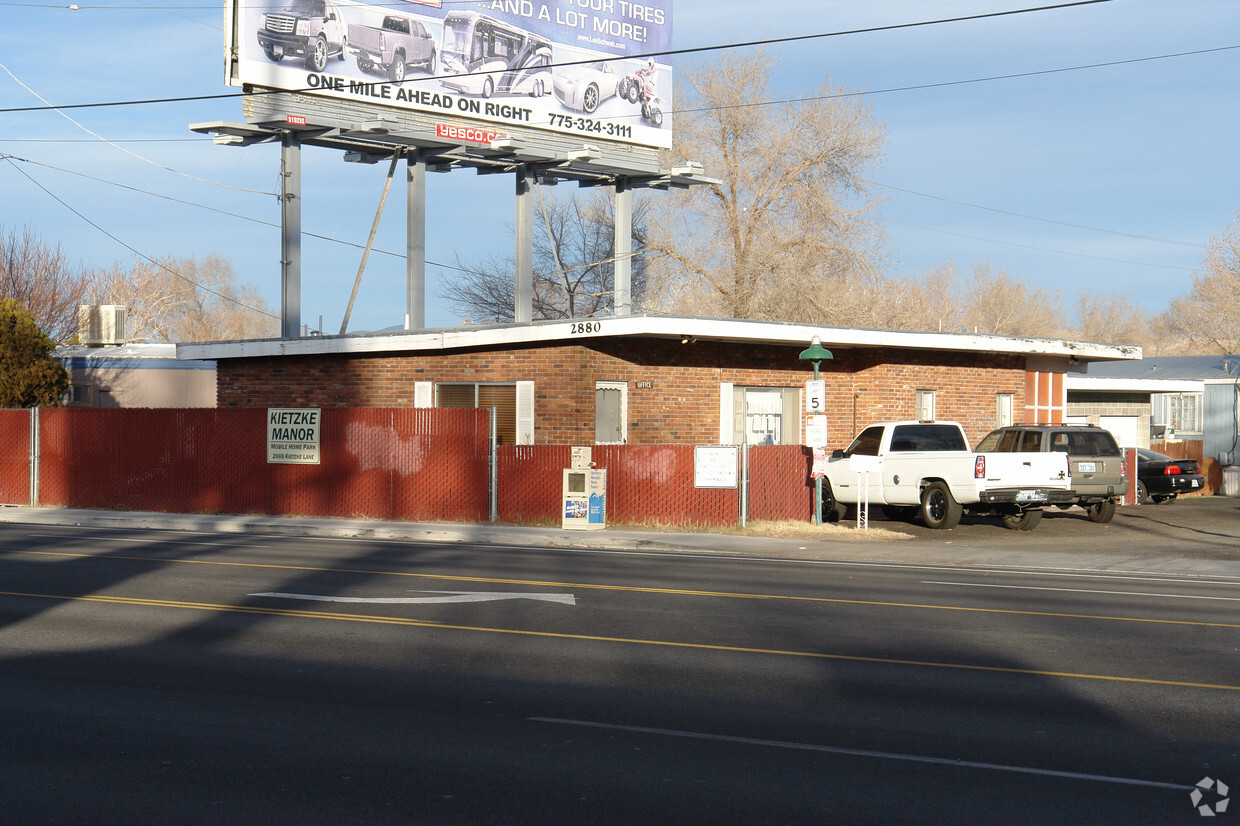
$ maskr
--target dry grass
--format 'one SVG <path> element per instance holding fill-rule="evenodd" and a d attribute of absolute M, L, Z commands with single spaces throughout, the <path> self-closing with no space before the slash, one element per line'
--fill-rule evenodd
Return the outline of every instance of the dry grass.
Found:
<path fill-rule="evenodd" d="M 855 520 L 848 520 L 840 523 L 816 525 L 810 522 L 790 521 L 753 521 L 743 528 L 739 527 L 723 529 L 722 533 L 733 535 L 760 536 L 795 539 L 831 541 L 882 541 L 896 539 L 909 539 L 911 535 L 892 528 L 890 523 L 872 524 L 865 530 L 857 530 Z"/>

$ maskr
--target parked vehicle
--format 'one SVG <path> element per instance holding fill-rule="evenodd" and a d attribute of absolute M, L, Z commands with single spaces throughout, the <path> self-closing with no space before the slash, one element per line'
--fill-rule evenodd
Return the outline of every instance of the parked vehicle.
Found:
<path fill-rule="evenodd" d="M 257 35 L 258 41 L 266 56 L 277 63 L 289 55 L 303 56 L 307 70 L 322 72 L 332 56 L 344 60 L 347 43 L 347 30 L 343 17 L 332 0 L 291 0 L 283 10 L 263 14 Z"/>
<path fill-rule="evenodd" d="M 1143 504 L 1161 504 L 1174 502 L 1178 495 L 1202 490 L 1205 485 L 1204 476 L 1198 472 L 1198 460 L 1186 459 L 1177 459 L 1146 449 L 1137 449 L 1138 501 Z"/>
<path fill-rule="evenodd" d="M 846 506 L 866 500 L 881 507 L 889 518 L 911 518 L 919 514 L 929 528 L 949 529 L 958 524 L 964 512 L 998 514 L 1009 529 L 1030 530 L 1038 524 L 1045 506 L 1071 500 L 1067 457 L 1061 453 L 1030 454 L 971 452 L 962 426 L 955 422 L 898 421 L 873 424 L 863 430 L 846 450 L 835 450 L 827 461 L 823 486 L 823 509 L 829 520 L 840 519 Z M 855 469 L 862 464 L 874 465 L 876 469 L 864 474 Z M 872 457 L 859 461 L 852 457 Z"/>
<path fill-rule="evenodd" d="M 978 451 L 1031 453 L 1046 452 L 1059 452 L 1068 454 L 1072 488 L 1076 495 L 1075 500 L 1060 504 L 1064 509 L 1076 504 L 1085 509 L 1090 520 L 1099 524 L 1112 521 L 1118 501 L 1127 493 L 1130 482 L 1126 475 L 1122 451 L 1109 430 L 1090 424 L 1037 424 L 1008 426 L 994 430 L 977 444 Z"/>
<path fill-rule="evenodd" d="M 564 106 L 590 114 L 594 112 L 602 101 L 615 96 L 620 82 L 610 62 L 602 61 L 566 67 L 553 75 L 553 86 L 556 96 Z"/>
<path fill-rule="evenodd" d="M 440 54 L 441 69 L 446 75 L 440 79 L 444 87 L 460 92 L 489 98 L 496 94 L 507 95 L 527 94 L 536 98 L 546 94 L 552 83 L 552 45 L 547 39 L 473 11 L 451 11 L 444 18 Z"/>
<path fill-rule="evenodd" d="M 437 52 L 435 40 L 421 21 L 405 15 L 389 14 L 384 17 L 381 26 L 377 27 L 354 24 L 348 26 L 349 51 L 355 55 L 358 67 L 362 72 L 371 72 L 378 68 L 394 82 L 404 81 L 408 65 L 415 65 L 431 74 L 435 73 L 437 66 Z"/>

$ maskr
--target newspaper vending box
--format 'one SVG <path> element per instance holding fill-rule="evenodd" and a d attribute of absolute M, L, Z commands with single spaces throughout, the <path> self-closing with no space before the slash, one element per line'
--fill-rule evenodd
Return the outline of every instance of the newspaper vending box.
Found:
<path fill-rule="evenodd" d="M 605 527 L 606 507 L 606 469 L 586 468 L 563 469 L 563 478 L 562 529 L 597 530 Z"/>

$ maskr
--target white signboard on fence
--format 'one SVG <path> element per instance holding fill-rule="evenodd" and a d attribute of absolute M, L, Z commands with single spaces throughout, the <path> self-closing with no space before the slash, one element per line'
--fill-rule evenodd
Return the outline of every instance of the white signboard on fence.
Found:
<path fill-rule="evenodd" d="M 694 452 L 694 466 L 695 478 L 694 483 L 696 488 L 736 488 L 738 484 L 738 466 L 739 448 L 735 446 L 696 446 Z"/>
<path fill-rule="evenodd" d="M 267 428 L 268 463 L 320 464 L 321 422 L 321 410 L 317 408 L 268 408 L 266 430 Z"/>

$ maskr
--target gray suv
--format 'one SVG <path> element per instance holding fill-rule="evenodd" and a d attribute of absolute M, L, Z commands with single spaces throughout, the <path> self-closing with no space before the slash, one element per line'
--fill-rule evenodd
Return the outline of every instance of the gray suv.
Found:
<path fill-rule="evenodd" d="M 1007 426 L 993 431 L 981 440 L 975 449 L 979 452 L 1065 452 L 1068 456 L 1074 499 L 1059 504 L 1062 508 L 1076 504 L 1085 509 L 1090 520 L 1097 523 L 1107 523 L 1113 518 L 1117 502 L 1127 492 L 1130 482 L 1125 473 L 1123 453 L 1110 432 L 1096 425 L 1084 424 L 1039 424 Z"/>

